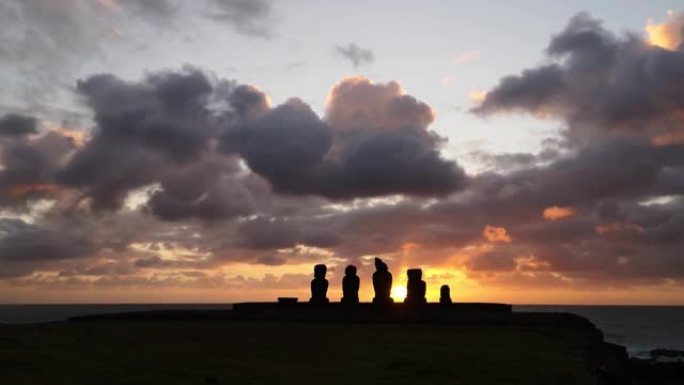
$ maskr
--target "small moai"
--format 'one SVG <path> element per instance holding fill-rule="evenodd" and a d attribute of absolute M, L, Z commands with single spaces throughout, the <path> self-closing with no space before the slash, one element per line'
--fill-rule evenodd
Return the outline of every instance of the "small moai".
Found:
<path fill-rule="evenodd" d="M 328 282 L 325 277 L 327 270 L 326 265 L 322 264 L 318 264 L 314 266 L 314 278 L 311 282 L 311 296 L 310 303 L 315 304 L 325 304 L 329 302 L 328 297 L 327 299 Z"/>
<path fill-rule="evenodd" d="M 345 275 L 342 281 L 343 291 L 343 296 L 341 300 L 342 304 L 358 304 L 359 300 L 358 293 L 360 284 L 360 280 L 357 275 L 357 271 L 356 266 L 350 265 L 345 268 Z"/>
<path fill-rule="evenodd" d="M 392 274 L 389 272 L 388 267 L 380 258 L 375 258 L 375 264 L 376 270 L 372 276 L 373 286 L 375 294 L 373 301 L 374 304 L 388 304 L 393 302 L 390 293 L 392 285 Z"/>
<path fill-rule="evenodd" d="M 408 281 L 407 282 L 407 294 L 404 303 L 411 305 L 417 305 L 426 303 L 426 283 L 422 279 L 422 270 L 416 268 L 407 270 Z"/>
<path fill-rule="evenodd" d="M 447 285 L 442 285 L 440 288 L 440 299 L 439 301 L 441 305 L 447 305 L 452 304 L 452 300 L 450 296 L 450 287 Z"/>

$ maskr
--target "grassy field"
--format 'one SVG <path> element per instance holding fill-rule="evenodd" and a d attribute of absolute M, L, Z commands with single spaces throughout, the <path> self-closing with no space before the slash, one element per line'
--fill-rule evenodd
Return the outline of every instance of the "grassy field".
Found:
<path fill-rule="evenodd" d="M 593 384 L 593 378 L 587 371 L 583 351 L 587 341 L 582 331 L 576 330 L 401 324 L 337 324 L 246 322 L 92 322 L 33 325 L 0 325 L 0 384 L 70 384 L 224 384 L 557 384 Z"/>

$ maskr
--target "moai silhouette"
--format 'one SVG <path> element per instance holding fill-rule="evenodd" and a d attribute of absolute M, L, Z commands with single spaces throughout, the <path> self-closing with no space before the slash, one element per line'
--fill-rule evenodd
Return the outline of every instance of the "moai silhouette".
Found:
<path fill-rule="evenodd" d="M 310 303 L 315 304 L 324 304 L 329 302 L 327 296 L 326 298 L 328 287 L 328 282 L 325 278 L 326 273 L 327 269 L 326 265 L 322 264 L 317 264 L 314 268 L 314 278 L 311 282 L 311 295 Z"/>
<path fill-rule="evenodd" d="M 442 285 L 440 289 L 440 304 L 445 305 L 453 304 L 450 296 L 450 287 L 447 285 Z"/>
<path fill-rule="evenodd" d="M 392 274 L 389 272 L 388 267 L 380 258 L 375 258 L 375 264 L 376 270 L 372 277 L 373 285 L 375 296 L 373 299 L 373 303 L 378 304 L 388 304 L 394 302 L 390 296 L 390 293 L 392 285 Z"/>
<path fill-rule="evenodd" d="M 350 265 L 345 268 L 345 275 L 342 281 L 343 291 L 343 296 L 341 302 L 345 304 L 358 304 L 359 302 L 358 292 L 360 284 L 360 280 L 356 273 L 357 273 L 356 266 Z"/>
<path fill-rule="evenodd" d="M 422 269 L 408 269 L 407 272 L 408 279 L 407 286 L 407 294 L 404 303 L 412 305 L 425 304 L 426 302 L 425 293 L 426 295 L 426 283 L 422 279 Z"/>

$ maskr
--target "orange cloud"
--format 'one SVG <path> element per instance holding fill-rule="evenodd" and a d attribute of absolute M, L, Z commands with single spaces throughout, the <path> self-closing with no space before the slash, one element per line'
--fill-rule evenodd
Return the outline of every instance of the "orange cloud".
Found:
<path fill-rule="evenodd" d="M 513 240 L 507 233 L 504 227 L 498 227 L 487 225 L 483 231 L 483 236 L 490 242 L 498 242 L 509 243 Z"/>
<path fill-rule="evenodd" d="M 544 209 L 542 215 L 544 219 L 551 220 L 553 221 L 568 218 L 573 216 L 576 214 L 576 210 L 571 207 L 566 207 L 552 206 Z"/>
<path fill-rule="evenodd" d="M 651 140 L 653 144 L 659 146 L 663 146 L 677 144 L 684 144 L 684 131 L 680 132 L 676 132 L 664 134 L 656 136 Z"/>
<path fill-rule="evenodd" d="M 476 90 L 477 91 L 472 91 L 468 96 L 471 101 L 472 102 L 476 104 L 480 104 L 484 102 L 487 96 L 487 92 L 486 91 Z"/>
<path fill-rule="evenodd" d="M 614 233 L 634 232 L 639 233 L 644 233 L 645 231 L 642 227 L 635 224 L 618 222 L 614 222 L 603 225 L 600 225 L 595 227 L 596 232 L 601 235 L 606 235 Z"/>
<path fill-rule="evenodd" d="M 364 77 L 357 76 L 344 78 L 333 86 L 326 99 L 326 108 L 325 119 L 335 130 L 347 130 L 365 127 L 376 129 L 393 129 L 411 126 L 426 129 L 435 120 L 435 112 L 430 106 L 407 94 L 401 85 L 395 81 L 390 81 L 386 83 L 375 83 Z"/>
<path fill-rule="evenodd" d="M 659 24 L 655 23 L 651 20 L 649 20 L 645 28 L 647 35 L 648 42 L 652 45 L 665 49 L 673 51 L 677 49 L 683 41 L 682 31 L 684 28 L 684 13 L 676 13 L 669 10 L 667 20 L 664 22 Z"/>
<path fill-rule="evenodd" d="M 19 196 L 31 193 L 44 192 L 49 192 L 57 190 L 59 188 L 57 185 L 48 183 L 37 183 L 35 184 L 30 184 L 18 185 L 10 187 L 7 190 L 8 195 L 13 196 Z"/>

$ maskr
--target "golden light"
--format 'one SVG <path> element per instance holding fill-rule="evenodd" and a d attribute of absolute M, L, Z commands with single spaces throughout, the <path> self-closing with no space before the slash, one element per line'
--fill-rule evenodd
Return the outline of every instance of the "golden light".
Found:
<path fill-rule="evenodd" d="M 407 294 L 407 290 L 405 286 L 394 286 L 391 291 L 391 297 L 397 302 L 402 302 L 405 298 Z"/>
<path fill-rule="evenodd" d="M 487 91 L 477 90 L 476 91 L 472 91 L 468 96 L 471 102 L 475 104 L 482 104 L 485 100 L 487 96 Z"/>
<path fill-rule="evenodd" d="M 667 20 L 664 22 L 659 24 L 655 23 L 651 20 L 649 20 L 645 28 L 647 36 L 648 42 L 652 45 L 668 50 L 672 51 L 676 50 L 683 41 L 682 30 L 684 27 L 684 14 L 669 11 Z"/>
<path fill-rule="evenodd" d="M 553 221 L 568 218 L 574 216 L 577 212 L 571 207 L 566 207 L 552 206 L 544 209 L 542 215 L 544 219 L 551 220 Z"/>

